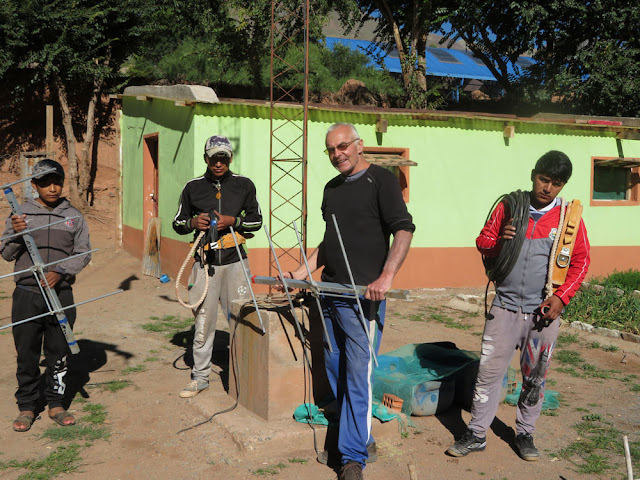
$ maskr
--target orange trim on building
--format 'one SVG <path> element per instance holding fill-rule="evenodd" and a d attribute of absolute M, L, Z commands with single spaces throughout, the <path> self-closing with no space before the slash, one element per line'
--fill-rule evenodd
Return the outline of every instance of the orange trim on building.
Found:
<path fill-rule="evenodd" d="M 458 248 L 412 248 L 393 284 L 393 288 L 411 289 L 416 288 L 468 287 L 484 287 L 487 281 L 480 255 L 475 248 L 467 247 Z M 626 247 L 592 247 L 589 277 L 607 275 L 615 270 L 622 271 L 632 268 L 640 270 L 640 246 L 628 246 Z M 162 237 L 160 257 L 163 271 L 174 280 L 189 250 L 188 243 Z M 123 248 L 138 258 L 142 258 L 143 244 L 144 237 L 142 231 L 124 225 L 123 230 Z M 251 248 L 249 242 L 249 253 L 251 275 L 268 275 L 269 250 L 265 248 Z M 255 292 L 264 293 L 268 291 L 268 286 L 256 285 Z M 282 269 L 289 270 L 296 268 L 295 264 L 282 263 Z M 315 273 L 313 277 L 319 280 L 319 274 Z M 188 278 L 189 267 L 184 277 Z"/>

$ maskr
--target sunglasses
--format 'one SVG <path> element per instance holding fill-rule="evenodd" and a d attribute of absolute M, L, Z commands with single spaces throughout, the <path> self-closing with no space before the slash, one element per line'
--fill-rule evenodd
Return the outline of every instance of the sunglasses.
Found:
<path fill-rule="evenodd" d="M 349 142 L 343 142 L 339 144 L 335 147 L 327 147 L 324 151 L 324 153 L 329 155 L 333 155 L 336 150 L 343 151 L 344 151 L 352 144 L 360 139 L 356 137 L 356 138 Z"/>

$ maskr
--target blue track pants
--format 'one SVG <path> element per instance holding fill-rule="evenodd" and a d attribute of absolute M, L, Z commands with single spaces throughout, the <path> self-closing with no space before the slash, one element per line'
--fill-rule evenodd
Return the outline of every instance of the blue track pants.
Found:
<path fill-rule="evenodd" d="M 342 456 L 342 462 L 357 461 L 364 465 L 367 458 L 367 445 L 373 441 L 371 434 L 372 400 L 372 377 L 374 364 L 367 332 L 371 332 L 376 355 L 379 348 L 384 319 L 386 302 L 373 302 L 360 298 L 365 317 L 366 332 L 363 326 L 356 300 L 351 297 L 326 297 L 322 298 L 323 312 L 333 352 L 325 348 L 325 362 L 328 378 L 333 392 L 337 400 L 337 409 L 339 416 L 338 448 Z"/>

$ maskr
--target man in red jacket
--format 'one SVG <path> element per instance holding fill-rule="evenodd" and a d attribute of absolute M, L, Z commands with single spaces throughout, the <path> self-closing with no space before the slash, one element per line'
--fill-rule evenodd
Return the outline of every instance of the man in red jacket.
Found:
<path fill-rule="evenodd" d="M 516 349 L 520 349 L 520 363 L 523 376 L 522 391 L 517 405 L 515 446 L 518 454 L 523 460 L 536 461 L 540 455 L 533 442 L 535 423 L 542 410 L 546 375 L 559 330 L 557 318 L 579 288 L 586 275 L 590 263 L 589 244 L 585 226 L 581 219 L 565 281 L 548 299 L 545 290 L 553 240 L 561 233 L 558 228 L 561 211 L 561 198 L 556 198 L 571 176 L 572 166 L 568 157 L 560 151 L 551 151 L 540 157 L 531 173 L 532 187 L 526 236 L 513 268 L 503 280 L 496 284 L 496 296 L 486 319 L 482 342 L 482 351 L 471 411 L 472 417 L 466 433 L 446 451 L 449 455 L 460 457 L 472 452 L 485 450 L 486 444 L 486 432 L 494 419 L 498 408 L 502 380 Z M 498 257 L 504 243 L 514 239 L 517 228 L 513 225 L 511 216 L 502 201 L 495 209 L 476 240 L 478 250 L 487 257 Z"/>

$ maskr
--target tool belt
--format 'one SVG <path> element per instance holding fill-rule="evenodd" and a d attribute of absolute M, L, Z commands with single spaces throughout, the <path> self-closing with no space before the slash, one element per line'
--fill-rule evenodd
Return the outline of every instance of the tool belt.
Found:
<path fill-rule="evenodd" d="M 235 247 L 233 236 L 231 233 L 227 233 L 214 242 L 209 243 L 205 243 L 204 247 L 204 251 L 233 248 Z M 246 238 L 241 234 L 236 232 L 235 236 L 239 245 L 246 243 Z M 193 242 L 189 244 L 192 246 Z"/>
<path fill-rule="evenodd" d="M 555 257 L 549 260 L 555 263 L 553 265 L 552 284 L 554 292 L 565 282 L 577 236 L 580 225 L 583 208 L 579 200 L 573 200 L 567 207 L 564 223 L 562 227 L 562 231 L 557 233 L 561 235 L 558 245 Z"/>

